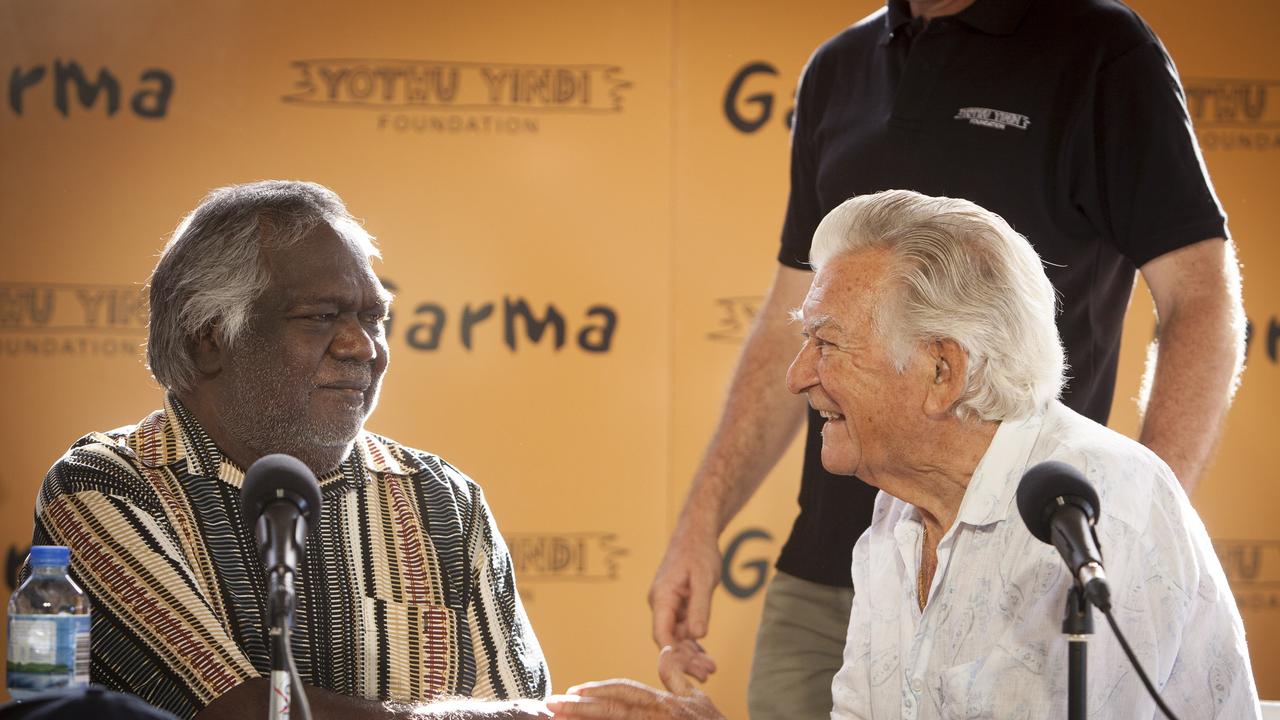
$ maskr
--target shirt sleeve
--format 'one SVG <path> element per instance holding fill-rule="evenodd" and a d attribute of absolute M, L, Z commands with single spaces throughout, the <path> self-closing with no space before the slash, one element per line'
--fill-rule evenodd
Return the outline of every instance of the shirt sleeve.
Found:
<path fill-rule="evenodd" d="M 1108 457 L 1111 479 L 1098 529 L 1113 596 L 1113 611 L 1119 626 L 1164 700 L 1179 717 L 1256 718 L 1260 710 L 1241 618 L 1206 529 L 1168 467 L 1152 453 L 1143 453 L 1127 467 Z M 1147 707 L 1154 717 L 1161 717 L 1138 681 L 1120 682 L 1131 666 L 1118 643 L 1109 641 L 1099 644 L 1098 664 L 1088 660 L 1104 677 L 1115 678 L 1118 690 L 1135 698 L 1133 705 Z M 1130 525 L 1106 515 L 1105 503 L 1113 504 L 1137 524 Z M 1098 627 L 1098 631 L 1111 637 L 1110 628 Z M 1116 710 L 1116 720 L 1127 716 Z M 1149 479 L 1149 488 L 1140 488 Z"/>
<path fill-rule="evenodd" d="M 814 135 L 820 111 L 817 96 L 820 55 L 821 49 L 810 58 L 802 73 L 798 88 L 791 132 L 790 190 L 781 238 L 778 260 L 783 266 L 809 271 L 809 254 L 813 233 L 822 218 L 817 186 Z"/>
<path fill-rule="evenodd" d="M 131 694 L 181 717 L 191 717 L 222 694 L 259 674 L 223 624 L 221 606 L 198 583 L 155 495 L 143 475 L 115 447 L 93 442 L 79 445 L 50 469 L 38 496 L 33 544 L 65 545 L 72 550 L 72 576 L 89 595 L 93 613 L 91 633 L 91 682 Z"/>
<path fill-rule="evenodd" d="M 1257 699 L 1241 619 L 1206 530 L 1167 465 L 1145 449 L 1123 455 L 1083 450 L 1076 464 L 1102 489 L 1102 514 L 1096 529 L 1112 595 L 1113 616 L 1161 697 L 1179 717 L 1257 718 Z M 1095 640 L 1089 643 L 1089 715 L 1108 720 L 1161 716 L 1100 611 L 1095 611 Z M 1053 672 L 1066 678 L 1066 650 L 1051 654 Z M 1063 597 L 1073 581 L 1063 571 L 1054 595 Z"/>
<path fill-rule="evenodd" d="M 466 609 L 476 666 L 476 682 L 472 696 L 485 699 L 544 698 L 551 692 L 550 674 L 544 656 L 516 589 L 512 559 L 479 487 L 472 484 L 473 520 L 471 527 L 471 596 Z"/>
<path fill-rule="evenodd" d="M 1097 190 L 1084 199 L 1087 214 L 1094 215 L 1094 222 L 1137 267 L 1165 253 L 1205 239 L 1227 236 L 1226 219 L 1212 186 L 1188 114 L 1183 90 L 1174 64 L 1157 39 L 1152 38 L 1105 64 L 1099 73 L 1091 130 L 1093 139 L 1090 163 L 1094 164 Z"/>

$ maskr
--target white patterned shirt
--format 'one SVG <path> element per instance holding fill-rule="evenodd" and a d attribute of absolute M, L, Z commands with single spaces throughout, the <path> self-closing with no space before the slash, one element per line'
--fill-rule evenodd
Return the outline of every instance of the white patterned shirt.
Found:
<path fill-rule="evenodd" d="M 1119 625 L 1166 703 L 1182 718 L 1258 719 L 1260 711 L 1240 616 L 1207 532 L 1169 468 L 1148 449 L 1054 402 L 1042 416 L 1002 423 L 972 477 L 955 522 L 938 544 L 936 570 L 924 612 L 919 611 L 917 589 L 922 529 L 918 509 L 882 492 L 877 498 L 872 525 L 856 544 L 853 555 L 854 600 L 842 666 L 833 683 L 834 719 L 858 718 L 1038 720 L 1066 716 L 1067 644 L 1061 628 L 1067 594 L 1073 582 L 1056 550 L 1030 536 L 1018 513 L 1014 496 L 1023 472 L 1043 460 L 1061 460 L 1081 470 L 1100 495 L 1101 515 L 1096 527 Z M 1101 612 L 1094 610 L 1095 630 L 1088 644 L 1088 717 L 1121 720 L 1162 717 L 1129 663 Z"/>

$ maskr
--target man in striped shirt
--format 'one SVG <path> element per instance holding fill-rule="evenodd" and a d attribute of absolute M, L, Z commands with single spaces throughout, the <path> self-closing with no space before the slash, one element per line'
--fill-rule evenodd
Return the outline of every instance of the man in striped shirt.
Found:
<path fill-rule="evenodd" d="M 323 498 L 322 510 L 297 572 L 297 602 L 292 647 L 315 717 L 520 718 L 549 716 L 541 699 L 551 690 L 548 667 L 517 595 L 511 559 L 478 485 L 443 460 L 363 430 L 375 405 L 389 355 L 383 327 L 390 298 L 369 266 L 377 248 L 333 192 L 311 183 L 268 181 L 214 190 L 177 228 L 151 277 L 148 357 L 152 372 L 168 392 L 164 408 L 131 427 L 84 436 L 50 470 L 37 501 L 34 543 L 68 545 L 73 551 L 73 573 L 93 599 L 91 681 L 136 695 L 181 717 L 242 718 L 266 711 L 270 657 L 265 625 L 267 598 L 264 571 L 237 501 L 245 468 L 267 453 L 287 453 L 300 459 L 318 475 Z"/>

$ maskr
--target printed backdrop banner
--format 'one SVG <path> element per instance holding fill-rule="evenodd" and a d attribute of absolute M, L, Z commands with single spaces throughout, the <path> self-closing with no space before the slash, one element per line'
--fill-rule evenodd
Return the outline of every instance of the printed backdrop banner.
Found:
<path fill-rule="evenodd" d="M 146 316 L 142 287 L 171 228 L 213 187 L 263 178 L 308 178 L 333 187 L 378 238 L 385 257 L 377 271 L 398 296 L 388 329 L 393 360 L 373 429 L 449 459 L 483 484 L 515 558 L 522 594 L 550 661 L 556 687 L 614 675 L 657 683 L 645 594 L 685 491 L 712 430 L 734 361 L 771 275 L 786 194 L 788 126 L 798 72 L 814 46 L 877 7 L 875 2 L 562 2 L 551 5 L 500 0 L 473 6 L 399 2 L 367 7 L 336 1 L 183 5 L 148 0 L 112 8 L 67 1 L 0 0 L 0 158 L 0 398 L 0 551 L 5 557 L 4 600 L 30 539 L 33 498 L 45 470 L 81 434 L 134 422 L 161 404 L 161 393 L 141 362 Z M 1261 693 L 1280 698 L 1280 538 L 1274 522 L 1276 473 L 1272 449 L 1280 335 L 1277 249 L 1265 235 L 1280 219 L 1268 192 L 1280 177 L 1280 11 L 1260 0 L 1234 6 L 1249 23 L 1229 22 L 1210 5 L 1135 2 L 1178 61 L 1192 118 L 1245 265 L 1250 364 L 1215 465 L 1193 497 L 1217 546 L 1245 617 Z M 716 597 L 708 647 L 721 666 L 707 689 L 731 717 L 745 717 L 745 683 L 764 584 L 794 515 L 800 454 L 797 444 L 722 538 L 724 582 Z M 1144 288 L 1130 310 L 1113 426 L 1132 435 L 1138 427 L 1135 398 L 1154 320 Z"/>

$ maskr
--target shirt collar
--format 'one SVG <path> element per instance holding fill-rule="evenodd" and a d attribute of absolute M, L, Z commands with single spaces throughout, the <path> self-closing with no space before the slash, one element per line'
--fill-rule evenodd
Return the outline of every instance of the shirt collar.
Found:
<path fill-rule="evenodd" d="M 245 470 L 225 456 L 195 417 L 177 398 L 170 394 L 165 398 L 165 411 L 151 416 L 139 426 L 134 451 L 148 467 L 170 466 L 185 461 L 188 474 L 209 477 L 216 477 L 236 487 L 242 484 Z M 390 441 L 362 429 L 355 440 L 351 452 L 339 467 L 319 478 L 320 487 L 326 491 L 365 483 L 372 476 L 389 474 L 407 476 L 415 471 L 401 463 L 400 454 L 392 452 Z"/>
<path fill-rule="evenodd" d="M 996 432 L 991 443 L 973 473 L 961 504 L 956 520 L 975 527 L 996 523 L 1007 518 L 1018 486 L 1044 422 L 1044 413 L 1039 413 L 1025 419 L 1002 422 Z"/>
<path fill-rule="evenodd" d="M 993 35 L 1008 35 L 1013 33 L 1017 28 L 1033 0 L 977 0 L 972 5 L 951 17 L 979 31 Z M 907 0 L 887 0 L 885 43 L 905 25 L 909 24 L 913 19 Z"/>
<path fill-rule="evenodd" d="M 913 18 L 907 0 L 888 0 L 887 4 L 886 23 L 886 40 L 903 27 L 911 22 Z"/>

